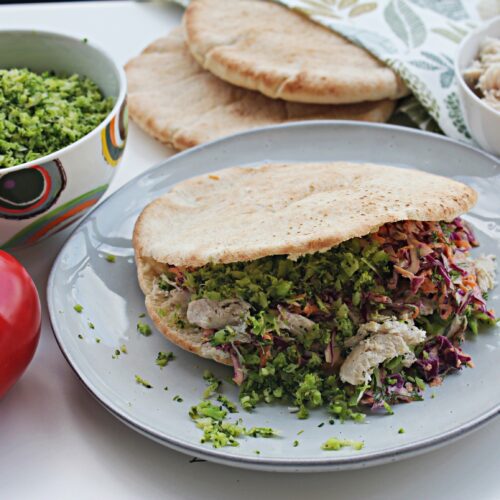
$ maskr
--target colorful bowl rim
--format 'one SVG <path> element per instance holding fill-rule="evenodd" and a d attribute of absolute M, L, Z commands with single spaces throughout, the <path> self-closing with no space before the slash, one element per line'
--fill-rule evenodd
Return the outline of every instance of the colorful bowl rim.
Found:
<path fill-rule="evenodd" d="M 127 93 L 127 79 L 123 68 L 117 64 L 111 55 L 98 44 L 89 42 L 88 39 L 64 34 L 49 30 L 17 29 L 0 29 L 0 34 L 12 34 L 39 35 L 59 38 L 66 41 L 77 42 L 81 43 L 96 50 L 101 54 L 118 77 L 119 85 L 119 91 L 114 105 L 112 109 L 101 123 L 88 133 L 76 141 L 64 147 L 49 154 L 27 162 L 9 167 L 0 168 L 0 177 L 8 173 L 20 170 L 48 162 L 77 147 L 85 141 L 102 131 L 119 111 L 126 99 Z"/>
<path fill-rule="evenodd" d="M 454 63 L 454 68 L 458 83 L 473 100 L 480 105 L 483 109 L 497 117 L 500 116 L 500 111 L 494 109 L 479 98 L 470 88 L 463 78 L 463 69 L 459 67 L 459 60 L 465 47 L 473 37 L 483 34 L 493 25 L 498 24 L 500 27 L 500 14 L 487 21 L 471 32 L 462 40 L 457 50 Z"/>

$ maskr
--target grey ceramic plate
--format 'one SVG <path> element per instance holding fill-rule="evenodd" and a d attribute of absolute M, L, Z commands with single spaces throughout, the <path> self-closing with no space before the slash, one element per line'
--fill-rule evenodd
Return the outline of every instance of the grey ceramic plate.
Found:
<path fill-rule="evenodd" d="M 207 368 L 223 379 L 230 380 L 232 370 L 179 350 L 157 333 L 147 338 L 135 332 L 138 316 L 144 312 L 143 297 L 137 284 L 131 239 L 133 225 L 139 213 L 146 204 L 185 178 L 225 167 L 269 161 L 328 161 L 332 160 L 367 161 L 417 168 L 459 179 L 473 186 L 480 194 L 479 203 L 467 218 L 475 227 L 484 252 L 500 255 L 500 164 L 493 158 L 471 148 L 439 136 L 398 127 L 341 122 L 312 122 L 257 130 L 224 139 L 175 156 L 126 185 L 102 203 L 79 225 L 63 248 L 54 265 L 48 285 L 49 311 L 55 335 L 66 358 L 84 384 L 104 406 L 120 419 L 141 433 L 179 451 L 230 465 L 255 469 L 285 471 L 318 471 L 354 468 L 378 464 L 421 453 L 460 437 L 497 415 L 500 410 L 500 331 L 492 327 L 466 345 L 465 350 L 473 356 L 477 367 L 449 377 L 441 388 L 427 390 L 426 401 L 396 407 L 393 417 L 369 415 L 365 424 L 350 423 L 330 425 L 326 411 L 318 410 L 306 421 L 297 420 L 283 405 L 261 406 L 254 413 L 239 412 L 246 426 L 269 425 L 281 431 L 281 437 L 273 439 L 244 438 L 239 447 L 216 449 L 200 443 L 200 432 L 188 417 L 189 408 L 200 401 L 205 384 L 201 374 Z M 320 446 L 326 439 L 335 436 L 365 441 L 364 450 L 321 451 Z M 178 358 L 162 370 L 154 363 L 159 350 L 173 350 Z M 490 304 L 500 311 L 498 287 L 490 296 Z M 137 373 L 154 387 L 149 390 L 134 382 Z M 225 393 L 237 402 L 237 390 L 225 382 Z M 114 357 L 114 351 L 125 344 L 128 352 Z M 104 259 L 107 254 L 116 255 L 116 263 L 110 263 Z M 84 306 L 81 315 L 73 310 L 75 303 Z M 181 396 L 182 402 L 172 400 L 177 395 Z M 400 426 L 407 431 L 398 435 Z M 297 438 L 300 446 L 292 447 Z"/>

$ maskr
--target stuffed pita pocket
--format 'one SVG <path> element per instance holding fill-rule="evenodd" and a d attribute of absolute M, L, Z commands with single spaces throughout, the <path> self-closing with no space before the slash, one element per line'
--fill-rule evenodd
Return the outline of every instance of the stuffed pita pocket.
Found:
<path fill-rule="evenodd" d="M 491 257 L 473 259 L 468 251 L 478 243 L 469 227 L 459 216 L 475 205 L 476 192 L 462 183 L 420 171 L 375 165 L 340 163 L 270 164 L 255 168 L 231 168 L 186 180 L 146 207 L 136 223 L 133 240 L 140 284 L 146 298 L 147 310 L 158 329 L 173 343 L 194 353 L 234 367 L 234 380 L 241 388 L 240 401 L 245 408 L 253 408 L 259 401 L 285 400 L 299 411 L 299 416 L 307 416 L 308 408 L 329 404 L 332 412 L 342 418 L 362 418 L 359 407 L 387 408 L 389 404 L 420 399 L 424 382 L 438 383 L 443 375 L 472 363 L 459 347 L 466 331 L 477 332 L 478 324 L 494 322 L 494 313 L 486 308 L 485 294 L 494 284 L 494 263 Z"/>

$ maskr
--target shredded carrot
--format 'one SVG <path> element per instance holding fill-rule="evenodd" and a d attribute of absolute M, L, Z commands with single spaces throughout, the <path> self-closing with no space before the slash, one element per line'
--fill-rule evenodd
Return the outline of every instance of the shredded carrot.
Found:
<path fill-rule="evenodd" d="M 377 233 L 373 233 L 372 235 L 372 239 L 376 242 L 382 245 L 386 243 L 386 239 Z"/>
<path fill-rule="evenodd" d="M 303 309 L 304 314 L 306 314 L 306 316 L 309 316 L 316 313 L 320 311 L 319 307 L 317 305 L 309 303 L 307 303 L 305 307 Z"/>
<path fill-rule="evenodd" d="M 268 332 L 264 332 L 266 333 L 262 334 L 262 337 L 264 340 L 271 341 L 273 338 L 272 334 Z"/>
<path fill-rule="evenodd" d="M 266 366 L 268 360 L 271 356 L 271 345 L 267 345 L 263 347 L 262 346 L 262 351 L 259 357 L 260 357 L 260 367 L 262 367 Z"/>
<path fill-rule="evenodd" d="M 168 268 L 168 271 L 176 275 L 177 276 L 183 276 L 183 273 L 178 267 L 172 266 Z"/>
<path fill-rule="evenodd" d="M 412 316 L 412 319 L 416 319 L 419 316 L 420 312 L 420 308 L 417 306 L 415 306 Z"/>
<path fill-rule="evenodd" d="M 455 240 L 455 244 L 458 248 L 465 249 L 470 249 L 471 247 L 468 241 L 466 240 L 457 240 L 456 242 Z"/>
<path fill-rule="evenodd" d="M 477 285 L 476 281 L 474 276 L 469 274 L 462 279 L 462 284 L 467 288 L 472 289 L 476 287 Z"/>
<path fill-rule="evenodd" d="M 433 283 L 431 279 L 427 278 L 426 279 L 422 284 L 419 289 L 426 294 L 433 294 L 437 292 L 437 288 L 435 284 Z"/>
<path fill-rule="evenodd" d="M 440 307 L 440 315 L 442 319 L 448 319 L 453 311 L 453 309 L 451 305 L 449 304 L 442 304 Z"/>

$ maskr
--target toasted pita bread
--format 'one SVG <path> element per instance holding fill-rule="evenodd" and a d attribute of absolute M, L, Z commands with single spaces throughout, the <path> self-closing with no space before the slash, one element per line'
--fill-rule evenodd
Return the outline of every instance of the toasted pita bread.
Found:
<path fill-rule="evenodd" d="M 154 42 L 140 55 L 129 62 L 125 67 L 129 86 L 128 98 L 130 117 L 148 133 L 162 142 L 170 144 L 176 149 L 181 150 L 227 135 L 248 129 L 291 121 L 318 119 L 341 119 L 383 122 L 389 118 L 394 108 L 394 102 L 389 100 L 347 105 L 332 106 L 292 103 L 270 99 L 259 93 L 239 88 L 222 81 L 200 67 L 190 54 L 182 35 L 182 29 L 178 28 L 165 37 Z"/>
<path fill-rule="evenodd" d="M 165 264 L 184 266 L 201 266 L 210 262 L 226 263 L 251 260 L 271 255 L 284 254 L 293 256 L 327 250 L 354 237 L 360 237 L 375 231 L 383 224 L 402 220 L 449 221 L 473 207 L 477 196 L 473 189 L 453 180 L 419 171 L 378 165 L 337 162 L 302 164 L 270 164 L 255 168 L 230 168 L 183 181 L 166 194 L 149 204 L 140 215 L 135 225 L 133 239 L 140 286 L 146 296 L 146 307 L 157 328 L 170 340 L 184 349 L 225 364 L 231 363 L 228 355 L 204 343 L 201 329 L 187 327 L 181 330 L 172 327 L 168 318 L 158 314 L 158 310 L 170 310 L 164 293 L 155 289 L 154 278 L 163 272 Z"/>
<path fill-rule="evenodd" d="M 238 86 L 261 92 L 269 97 L 304 103 L 336 104 L 399 98 L 407 94 L 408 90 L 402 81 L 394 72 L 363 49 L 356 46 L 342 37 L 289 9 L 271 2 L 251 0 L 193 0 L 187 9 L 183 19 L 187 43 L 193 55 L 202 66 L 221 79 Z"/>

